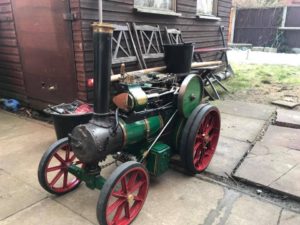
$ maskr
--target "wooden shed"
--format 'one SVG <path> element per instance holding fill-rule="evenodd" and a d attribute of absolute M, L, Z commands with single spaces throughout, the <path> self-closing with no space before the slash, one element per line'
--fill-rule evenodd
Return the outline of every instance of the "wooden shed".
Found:
<path fill-rule="evenodd" d="M 92 90 L 87 87 L 86 83 L 87 79 L 93 77 L 93 49 L 91 23 L 98 19 L 98 0 L 0 0 L 0 97 L 15 98 L 38 109 L 45 107 L 45 105 L 71 101 L 75 99 L 80 99 L 86 101 L 91 100 Z M 181 29 L 185 42 L 195 42 L 198 47 L 217 47 L 222 45 L 222 40 L 219 31 L 219 26 L 224 25 L 227 34 L 231 7 L 231 0 L 103 0 L 103 13 L 104 21 L 115 24 L 122 24 L 134 22 L 138 24 L 160 25 L 162 32 L 164 27 Z M 206 58 L 213 59 L 217 53 L 206 54 Z"/>

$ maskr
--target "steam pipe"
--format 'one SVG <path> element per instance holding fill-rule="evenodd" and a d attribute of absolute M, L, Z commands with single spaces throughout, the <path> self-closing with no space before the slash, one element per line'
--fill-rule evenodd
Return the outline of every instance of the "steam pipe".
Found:
<path fill-rule="evenodd" d="M 98 8 L 99 18 L 99 23 L 102 24 L 103 20 L 103 4 L 102 0 L 98 0 L 98 6 L 99 10 Z"/>

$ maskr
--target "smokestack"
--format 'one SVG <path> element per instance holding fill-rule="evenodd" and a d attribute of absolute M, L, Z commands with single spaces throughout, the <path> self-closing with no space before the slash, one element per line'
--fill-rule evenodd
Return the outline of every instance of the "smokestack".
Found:
<path fill-rule="evenodd" d="M 112 34 L 114 29 L 112 25 L 98 22 L 92 24 L 93 30 L 94 54 L 94 112 L 100 114 L 104 114 L 109 112 L 110 94 L 110 85 L 112 61 Z"/>

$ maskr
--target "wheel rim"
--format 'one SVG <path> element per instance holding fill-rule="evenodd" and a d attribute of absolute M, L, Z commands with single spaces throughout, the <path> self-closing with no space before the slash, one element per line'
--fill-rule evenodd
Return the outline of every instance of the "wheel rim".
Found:
<path fill-rule="evenodd" d="M 106 220 L 108 225 L 126 225 L 131 223 L 139 213 L 142 208 L 147 196 L 149 184 L 148 178 L 147 174 L 145 170 L 141 168 L 133 168 L 120 177 L 114 186 L 110 193 L 106 209 Z"/>
<path fill-rule="evenodd" d="M 76 187 L 79 184 L 80 180 L 76 177 L 68 172 L 68 166 L 74 164 L 82 168 L 84 167 L 84 164 L 79 161 L 76 157 L 68 143 L 64 143 L 53 151 L 49 159 L 45 168 L 45 176 L 48 187 L 52 190 L 57 193 L 64 193 L 69 191 Z"/>
<path fill-rule="evenodd" d="M 211 161 L 216 149 L 218 142 L 220 131 L 220 115 L 218 111 L 213 110 L 209 112 L 201 122 L 194 142 L 193 151 L 193 164 L 196 170 L 200 172 L 206 169 Z"/>

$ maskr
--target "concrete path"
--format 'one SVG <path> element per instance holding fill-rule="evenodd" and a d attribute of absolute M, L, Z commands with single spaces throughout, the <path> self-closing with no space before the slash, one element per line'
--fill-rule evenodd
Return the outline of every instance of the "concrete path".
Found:
<path fill-rule="evenodd" d="M 210 173 L 219 176 L 228 177 L 243 157 L 252 147 L 251 143 L 255 142 L 256 138 L 259 136 L 265 125 L 276 111 L 276 107 L 257 104 L 233 101 L 216 101 L 212 104 L 215 104 L 221 112 L 222 121 L 221 126 L 221 135 L 218 147 L 211 164 L 207 170 Z"/>
<path fill-rule="evenodd" d="M 51 126 L 31 120 L 20 118 L 0 110 L 0 220 L 0 225 L 13 225 L 17 224 L 28 225 L 48 225 L 75 224 L 86 225 L 97 224 L 95 213 L 96 205 L 100 191 L 91 191 L 82 184 L 77 190 L 64 196 L 56 197 L 46 193 L 39 185 L 37 179 L 37 167 L 42 154 L 55 140 L 54 130 Z M 262 198 L 248 195 L 224 186 L 202 180 L 196 177 L 191 177 L 170 169 L 167 173 L 158 178 L 151 179 L 151 185 L 149 195 L 144 208 L 134 224 L 153 225 L 197 225 L 201 224 L 206 225 L 219 224 L 236 225 L 280 225 L 299 224 L 300 215 L 290 211 L 282 206 L 275 205 Z M 224 176 L 231 173 L 241 158 L 252 147 L 248 142 L 253 140 L 267 119 L 266 115 L 258 117 L 247 117 L 246 110 L 238 116 L 229 111 L 230 107 L 226 105 L 221 111 L 227 111 L 221 115 L 223 119 L 222 134 L 218 150 L 207 172 L 220 176 Z M 252 125 L 245 126 L 236 122 L 231 126 L 232 117 L 240 121 L 246 121 Z M 113 169 L 114 165 L 103 171 L 107 177 Z M 239 135 L 234 135 L 235 132 L 244 133 Z M 227 104 L 234 104 L 232 101 Z M 272 109 L 268 114 L 272 113 Z"/>
<path fill-rule="evenodd" d="M 275 124 L 280 125 L 278 126 L 270 125 L 261 141 L 256 143 L 256 144 L 247 157 L 235 173 L 235 177 L 239 178 L 258 185 L 262 185 L 266 188 L 268 188 L 285 193 L 286 195 L 290 195 L 300 199 L 300 174 L 300 116 L 300 112 L 279 109 L 277 112 L 277 116 Z"/>
<path fill-rule="evenodd" d="M 294 128 L 300 129 L 300 114 L 298 111 L 294 111 L 282 109 L 278 109 L 277 112 L 277 117 L 275 125 L 280 126 Z"/>

